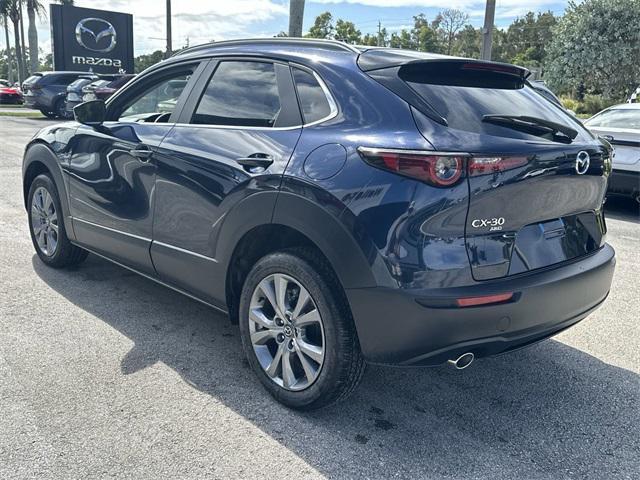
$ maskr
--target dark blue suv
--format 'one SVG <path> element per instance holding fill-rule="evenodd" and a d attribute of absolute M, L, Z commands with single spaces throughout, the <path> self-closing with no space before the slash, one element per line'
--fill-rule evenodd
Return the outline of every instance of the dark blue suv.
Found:
<path fill-rule="evenodd" d="M 606 229 L 602 206 L 611 165 L 611 147 L 588 132 L 581 123 L 530 87 L 525 69 L 510 65 L 384 48 L 359 48 L 332 41 L 285 39 L 223 42 L 192 48 L 147 70 L 106 102 L 89 101 L 74 108 L 76 121 L 45 128 L 28 144 L 24 159 L 24 193 L 33 243 L 41 260 L 54 268 L 78 264 L 90 251 L 227 313 L 238 324 L 248 361 L 265 387 L 276 399 L 293 408 L 313 409 L 344 398 L 359 383 L 366 362 L 399 365 L 434 365 L 448 362 L 463 369 L 477 357 L 500 354 L 542 340 L 580 321 L 604 301 L 610 289 L 615 261 L 613 249 L 604 242 Z"/>

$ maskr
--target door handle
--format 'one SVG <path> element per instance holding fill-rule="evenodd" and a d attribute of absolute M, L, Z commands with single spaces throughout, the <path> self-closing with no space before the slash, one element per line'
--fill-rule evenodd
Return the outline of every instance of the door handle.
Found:
<path fill-rule="evenodd" d="M 130 150 L 129 153 L 140 161 L 145 163 L 149 161 L 151 156 L 153 152 L 149 147 L 142 145 L 143 146 L 138 146 Z"/>
<path fill-rule="evenodd" d="M 250 170 L 259 168 L 266 169 L 274 162 L 274 158 L 270 155 L 262 153 L 257 153 L 244 157 L 236 158 L 236 162 Z"/>

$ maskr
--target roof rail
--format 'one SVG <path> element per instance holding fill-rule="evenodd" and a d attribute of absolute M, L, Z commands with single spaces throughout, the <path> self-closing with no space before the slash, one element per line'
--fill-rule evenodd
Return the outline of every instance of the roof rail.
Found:
<path fill-rule="evenodd" d="M 228 40 L 203 44 L 190 47 L 174 52 L 170 57 L 174 57 L 218 47 L 240 45 L 248 45 L 258 43 L 264 44 L 269 43 L 273 43 L 295 45 L 304 45 L 313 46 L 329 50 L 340 51 L 345 51 L 353 53 L 359 53 L 359 50 L 351 45 L 337 40 L 304 38 L 302 37 L 272 37 L 270 38 L 262 38 L 246 39 Z"/>

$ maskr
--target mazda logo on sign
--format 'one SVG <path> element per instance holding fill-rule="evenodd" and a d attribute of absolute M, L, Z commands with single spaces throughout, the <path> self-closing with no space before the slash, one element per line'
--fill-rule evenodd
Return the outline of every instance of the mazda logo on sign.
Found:
<path fill-rule="evenodd" d="M 105 53 L 110 52 L 116 47 L 116 31 L 112 24 L 102 19 L 96 18 L 86 18 L 78 22 L 75 31 L 76 39 L 79 45 L 87 49 L 92 51 Z"/>
<path fill-rule="evenodd" d="M 584 174 L 588 171 L 590 164 L 590 158 L 589 154 L 585 151 L 580 151 L 577 155 L 576 159 L 575 168 L 576 172 L 580 175 Z"/>

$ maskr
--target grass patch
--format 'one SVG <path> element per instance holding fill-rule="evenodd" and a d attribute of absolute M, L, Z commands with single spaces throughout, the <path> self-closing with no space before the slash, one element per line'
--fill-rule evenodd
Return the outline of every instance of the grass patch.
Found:
<path fill-rule="evenodd" d="M 44 118 L 43 114 L 39 112 L 13 111 L 0 111 L 0 117 L 13 117 L 28 118 L 32 118 L 37 119 Z"/>

